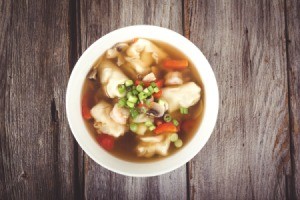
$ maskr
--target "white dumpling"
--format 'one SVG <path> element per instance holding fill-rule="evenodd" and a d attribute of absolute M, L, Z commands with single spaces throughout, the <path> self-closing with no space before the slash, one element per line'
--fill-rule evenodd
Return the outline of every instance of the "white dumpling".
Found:
<path fill-rule="evenodd" d="M 185 107 L 186 108 L 190 107 L 194 105 L 200 100 L 200 96 L 201 88 L 193 82 L 189 82 L 175 87 L 167 87 L 162 89 L 162 99 L 166 100 L 168 104 L 168 108 L 169 112 L 173 112 L 177 110 L 181 107 Z"/>
<path fill-rule="evenodd" d="M 116 138 L 124 134 L 127 130 L 127 129 L 126 125 L 120 124 L 114 121 L 110 116 L 110 114 L 112 110 L 112 106 L 106 102 L 105 101 L 101 101 L 93 107 L 90 112 L 95 121 L 94 126 L 99 133 L 103 133 L 116 137 Z"/>
<path fill-rule="evenodd" d="M 154 156 L 155 154 L 159 155 L 164 156 L 168 155 L 168 151 L 170 146 L 170 139 L 169 135 L 171 134 L 162 134 L 164 135 L 152 136 L 140 137 L 139 139 L 139 143 L 136 149 L 138 157 L 144 157 L 148 158 Z"/>
<path fill-rule="evenodd" d="M 138 73 L 143 75 L 149 73 L 151 70 L 151 64 L 154 62 L 159 63 L 159 62 L 167 57 L 167 55 L 165 52 L 150 41 L 145 39 L 138 39 L 138 40 L 131 45 L 130 45 L 126 51 L 127 57 L 125 58 L 132 66 L 136 71 Z"/>
<path fill-rule="evenodd" d="M 110 113 L 110 117 L 116 122 L 120 124 L 126 124 L 127 120 L 129 117 L 130 113 L 128 109 L 127 108 L 119 107 L 118 104 L 115 104 L 111 112 Z"/>
<path fill-rule="evenodd" d="M 126 94 L 120 94 L 120 92 L 118 90 L 118 86 L 119 84 L 123 84 L 125 81 L 129 79 L 116 65 L 111 62 L 107 60 L 104 60 L 100 65 L 98 69 L 100 81 L 103 86 L 106 93 L 108 97 L 113 98 L 118 97 L 122 97 Z"/>

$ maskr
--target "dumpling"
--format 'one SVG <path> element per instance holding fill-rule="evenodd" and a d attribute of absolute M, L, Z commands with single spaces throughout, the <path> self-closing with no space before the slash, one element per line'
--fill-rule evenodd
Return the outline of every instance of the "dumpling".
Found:
<path fill-rule="evenodd" d="M 144 75 L 150 72 L 151 70 L 150 65 L 154 62 L 159 63 L 159 62 L 167 57 L 167 55 L 165 52 L 150 41 L 145 39 L 138 39 L 138 40 L 131 45 L 130 45 L 126 51 L 127 57 L 125 58 L 127 62 L 129 62 L 134 69 L 135 69 L 137 73 Z"/>
<path fill-rule="evenodd" d="M 170 139 L 169 135 L 171 134 L 162 134 L 164 135 L 152 136 L 140 137 L 138 146 L 136 147 L 137 155 L 140 157 L 144 157 L 148 158 L 154 156 L 155 154 L 163 156 L 165 156 L 168 154 L 168 150 L 170 146 Z"/>
<path fill-rule="evenodd" d="M 118 89 L 118 85 L 121 84 L 122 84 L 127 80 L 129 79 L 116 65 L 111 62 L 107 60 L 104 60 L 100 65 L 98 69 L 98 73 L 100 74 L 99 78 L 102 85 L 103 84 L 104 89 L 108 97 L 112 98 L 117 97 L 122 97 L 126 94 L 121 94 Z"/>
<path fill-rule="evenodd" d="M 120 124 L 114 121 L 110 116 L 110 114 L 112 110 L 112 106 L 106 102 L 105 101 L 101 101 L 93 107 L 90 112 L 95 121 L 94 126 L 99 133 L 103 133 L 116 137 L 118 137 L 125 134 L 124 133 L 128 130 L 127 129 L 126 125 Z"/>
<path fill-rule="evenodd" d="M 200 100 L 200 96 L 201 88 L 193 82 L 189 82 L 175 87 L 167 87 L 162 89 L 162 99 L 166 100 L 168 104 L 168 108 L 169 112 L 173 112 L 177 110 L 181 107 L 185 107 L 186 108 L 190 107 L 194 105 Z"/>

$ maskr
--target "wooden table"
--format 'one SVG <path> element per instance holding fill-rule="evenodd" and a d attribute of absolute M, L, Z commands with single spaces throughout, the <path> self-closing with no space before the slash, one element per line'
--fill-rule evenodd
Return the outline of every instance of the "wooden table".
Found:
<path fill-rule="evenodd" d="M 187 199 L 300 199 L 300 27 L 300 0 L 210 0 L 138 1 L 128 0 L 112 1 L 32 0 L 22 1 L 0 0 L 0 7 L 0 184 L 0 199 Z M 88 46 L 103 35 L 118 28 L 136 24 L 151 24 L 169 28 L 186 36 L 200 48 L 209 61 L 216 75 L 220 93 L 220 109 L 217 123 L 211 138 L 199 154 L 186 165 L 170 173 L 160 176 L 148 178 L 132 178 L 113 173 L 99 166 L 84 153 L 72 136 L 66 117 L 65 104 L 65 95 L 68 78 L 77 59 Z"/>

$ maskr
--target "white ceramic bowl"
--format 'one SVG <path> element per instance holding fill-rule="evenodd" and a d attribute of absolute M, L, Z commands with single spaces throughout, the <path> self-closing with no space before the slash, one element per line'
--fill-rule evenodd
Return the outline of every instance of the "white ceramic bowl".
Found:
<path fill-rule="evenodd" d="M 82 55 L 76 64 L 69 79 L 66 96 L 66 105 L 67 117 L 73 134 L 82 149 L 96 162 L 102 166 L 114 172 L 129 176 L 143 177 L 159 175 L 169 172 L 185 164 L 190 160 L 198 153 L 208 140 L 214 128 L 217 118 L 219 103 L 219 97 L 216 79 L 210 65 L 200 50 L 190 41 L 181 35 L 171 30 L 161 27 L 145 25 L 136 25 L 122 28 L 114 31 L 102 37 L 92 44 Z M 140 37 L 163 41 L 176 47 L 182 51 L 185 55 L 189 57 L 196 67 L 200 75 L 204 85 L 205 91 L 205 105 L 203 119 L 196 134 L 188 144 L 183 146 L 181 150 L 174 154 L 158 161 L 146 163 L 138 163 L 128 162 L 117 158 L 111 155 L 101 148 L 88 132 L 81 114 L 81 97 L 82 87 L 87 74 L 96 60 L 108 49 L 118 42 L 127 41 L 133 38 L 138 38 Z"/>

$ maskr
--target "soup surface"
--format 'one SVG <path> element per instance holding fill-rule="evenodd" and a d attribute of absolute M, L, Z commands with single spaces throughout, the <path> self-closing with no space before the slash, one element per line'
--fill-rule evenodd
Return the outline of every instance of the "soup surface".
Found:
<path fill-rule="evenodd" d="M 156 41 L 140 38 L 136 38 L 131 41 L 116 44 L 95 62 L 85 81 L 82 93 L 82 114 L 90 133 L 99 144 L 99 148 L 103 148 L 113 155 L 123 160 L 135 162 L 145 162 L 157 160 L 173 154 L 180 150 L 190 141 L 200 125 L 204 106 L 204 89 L 198 72 L 188 58 L 176 48 L 160 41 Z"/>

